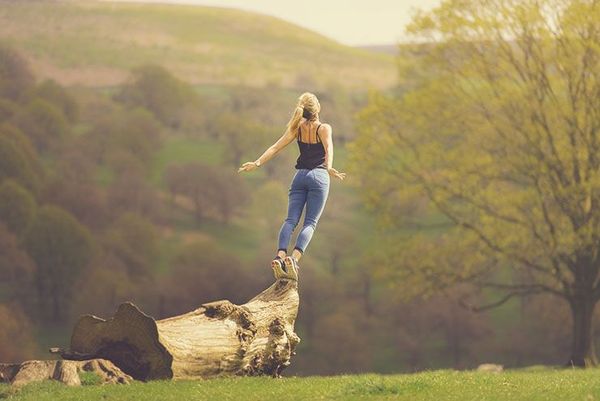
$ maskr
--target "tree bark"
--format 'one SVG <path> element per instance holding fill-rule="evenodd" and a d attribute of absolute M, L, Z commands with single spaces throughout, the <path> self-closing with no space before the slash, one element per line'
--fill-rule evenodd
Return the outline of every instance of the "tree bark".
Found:
<path fill-rule="evenodd" d="M 570 303 L 573 320 L 573 330 L 571 357 L 567 365 L 582 367 L 596 366 L 598 362 L 595 352 L 593 341 L 593 313 L 596 302 L 593 298 L 591 291 L 590 294 L 585 294 L 575 297 Z"/>
<path fill-rule="evenodd" d="M 102 383 L 117 383 L 128 384 L 132 379 L 130 376 L 124 373 L 110 361 L 99 359 L 92 359 L 83 361 L 39 360 L 34 360 L 28 361 L 18 364 L 0 364 L 0 382 L 9 382 L 15 386 L 21 386 L 32 382 L 36 382 L 46 380 L 56 380 L 71 386 L 77 386 L 81 384 L 79 372 L 94 372 Z"/>
<path fill-rule="evenodd" d="M 74 327 L 69 351 L 58 351 L 64 359 L 76 359 L 103 358 L 111 361 L 123 371 L 138 380 L 196 378 L 232 375 L 269 375 L 277 377 L 288 364 L 300 339 L 293 331 L 299 303 L 297 281 L 282 278 L 247 303 L 239 306 L 225 300 L 208 303 L 189 313 L 157 321 L 142 312 L 132 303 L 121 304 L 112 318 L 106 320 L 90 315 L 82 316 Z"/>

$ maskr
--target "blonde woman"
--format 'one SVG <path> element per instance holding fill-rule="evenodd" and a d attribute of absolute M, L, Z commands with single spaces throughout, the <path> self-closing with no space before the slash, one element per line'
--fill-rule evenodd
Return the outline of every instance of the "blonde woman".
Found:
<path fill-rule="evenodd" d="M 277 278 L 283 277 L 297 279 L 298 262 L 304 253 L 312 237 L 325 205 L 329 192 L 330 176 L 342 180 L 347 176 L 333 168 L 333 154 L 332 129 L 329 124 L 322 123 L 319 119 L 320 105 L 316 96 L 311 93 L 304 93 L 299 97 L 297 105 L 288 124 L 285 133 L 255 161 L 243 163 L 237 172 L 249 172 L 261 166 L 275 156 L 284 148 L 296 139 L 300 153 L 295 166 L 297 171 L 293 178 L 289 191 L 288 214 L 280 230 L 279 235 L 277 255 L 271 264 Z M 306 206 L 305 218 L 291 255 L 287 251 L 292 234 L 300 219 L 302 212 Z"/>

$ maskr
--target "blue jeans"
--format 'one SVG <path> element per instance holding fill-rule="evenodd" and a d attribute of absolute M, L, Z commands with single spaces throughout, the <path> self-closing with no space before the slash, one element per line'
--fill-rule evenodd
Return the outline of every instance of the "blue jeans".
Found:
<path fill-rule="evenodd" d="M 323 210 L 329 193 L 330 178 L 327 170 L 320 168 L 310 169 L 298 169 L 292 181 L 289 191 L 288 214 L 280 230 L 278 250 L 284 250 L 287 254 L 287 249 L 293 232 L 299 221 L 303 210 L 306 204 L 306 211 L 303 226 L 297 238 L 295 248 L 303 253 L 310 241 Z"/>

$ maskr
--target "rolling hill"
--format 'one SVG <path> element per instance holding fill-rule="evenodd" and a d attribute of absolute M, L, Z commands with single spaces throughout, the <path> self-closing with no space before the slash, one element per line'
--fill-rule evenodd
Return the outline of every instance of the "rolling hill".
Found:
<path fill-rule="evenodd" d="M 241 10 L 190 5 L 127 3 L 116 3 L 101 1 L 0 1 L 0 40 L 18 47 L 30 61 L 36 75 L 41 78 L 52 78 L 65 85 L 80 85 L 97 87 L 118 85 L 127 79 L 129 70 L 144 63 L 160 63 L 184 80 L 194 84 L 236 84 L 260 86 L 272 83 L 287 87 L 305 86 L 312 87 L 332 83 L 355 89 L 382 88 L 390 86 L 396 78 L 396 70 L 393 57 L 343 45 L 318 34 L 277 18 Z"/>

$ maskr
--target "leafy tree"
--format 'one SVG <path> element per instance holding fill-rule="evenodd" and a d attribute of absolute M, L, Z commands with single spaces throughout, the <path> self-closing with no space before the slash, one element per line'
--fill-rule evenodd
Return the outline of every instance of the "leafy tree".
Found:
<path fill-rule="evenodd" d="M 247 205 L 250 195 L 246 183 L 234 170 L 222 169 L 217 169 L 214 174 L 212 185 L 208 190 L 210 199 L 222 221 L 227 224 L 230 223 L 233 217 L 241 212 L 243 207 Z"/>
<path fill-rule="evenodd" d="M 398 97 L 375 95 L 361 117 L 360 136 L 352 149 L 357 175 L 361 177 L 365 197 L 390 228 L 406 228 L 408 224 L 421 223 L 423 232 L 390 240 L 389 275 L 411 293 L 430 292 L 457 282 L 470 282 L 477 288 L 492 288 L 506 293 L 501 299 L 478 309 L 499 305 L 515 296 L 550 293 L 569 305 L 572 318 L 572 345 L 569 363 L 579 366 L 596 364 L 592 338 L 592 315 L 600 294 L 600 182 L 599 135 L 600 5 L 593 1 L 505 1 L 470 0 L 458 2 L 446 1 L 433 11 L 417 15 L 410 29 L 420 40 L 430 42 L 416 48 L 413 87 Z M 430 212 L 422 216 L 397 215 L 398 206 L 424 199 Z"/>
<path fill-rule="evenodd" d="M 128 170 L 135 164 L 139 172 L 143 172 L 150 166 L 157 151 L 161 145 L 161 126 L 154 116 L 146 110 L 141 108 L 126 110 L 117 110 L 95 121 L 90 131 L 86 133 L 81 144 L 84 148 L 86 154 L 98 163 L 103 163 L 109 166 L 117 173 L 122 173 Z"/>
<path fill-rule="evenodd" d="M 45 80 L 30 91 L 29 98 L 40 98 L 58 107 L 70 122 L 76 122 L 79 115 L 79 106 L 75 98 L 63 87 L 53 80 Z"/>
<path fill-rule="evenodd" d="M 197 96 L 193 90 L 189 85 L 170 74 L 165 68 L 157 65 L 145 65 L 135 69 L 132 73 L 132 82 L 124 87 L 121 92 L 117 94 L 116 99 L 126 104 L 145 108 L 154 114 L 157 119 L 167 126 L 176 129 L 180 127 L 185 110 L 197 104 Z"/>
<path fill-rule="evenodd" d="M 147 276 L 151 276 L 155 268 L 160 256 L 159 241 L 159 235 L 154 225 L 143 217 L 132 213 L 124 213 L 111 226 L 105 236 L 105 246 L 106 250 L 122 261 L 126 267 L 128 272 L 132 277 Z"/>
<path fill-rule="evenodd" d="M 4 361 L 16 362 L 33 358 L 37 350 L 37 346 L 34 335 L 34 328 L 31 322 L 18 305 L 12 304 L 0 304 L 0 321 L 2 321 L 2 325 L 0 325 L 0 359 Z"/>
<path fill-rule="evenodd" d="M 140 160 L 146 167 L 150 165 L 156 152 L 161 146 L 160 136 L 161 128 L 158 122 L 150 113 L 143 109 L 138 108 L 121 113 L 120 119 L 116 120 L 113 131 L 110 132 L 113 152 L 126 152 L 131 155 Z"/>
<path fill-rule="evenodd" d="M 28 309 L 33 309 L 35 306 L 36 295 L 33 283 L 36 267 L 35 263 L 31 258 L 20 246 L 19 239 L 12 233 L 8 229 L 4 224 L 0 223 L 0 282 L 7 284 L 0 297 L 3 302 L 17 302 Z"/>
<path fill-rule="evenodd" d="M 78 222 L 71 214 L 56 206 L 43 206 L 39 210 L 24 239 L 25 248 L 37 264 L 36 281 L 40 302 L 40 310 L 44 317 L 57 321 L 63 321 L 67 315 L 70 307 L 69 303 L 74 291 L 73 285 L 84 270 L 92 256 L 94 248 L 93 239 L 87 229 Z"/>
<path fill-rule="evenodd" d="M 11 178 L 30 190 L 35 191 L 39 184 L 38 179 L 32 169 L 26 157 L 19 147 L 12 142 L 8 137 L 0 136 L 0 182 L 7 178 Z"/>
<path fill-rule="evenodd" d="M 22 95 L 30 89 L 34 84 L 34 78 L 25 59 L 14 49 L 4 44 L 0 44 L 0 96 L 14 101 L 18 101 Z"/>
<path fill-rule="evenodd" d="M 161 284 L 163 301 L 160 316 L 169 316 L 194 309 L 202 303 L 215 299 L 226 298 L 235 303 L 245 303 L 253 294 L 253 276 L 234 255 L 221 249 L 212 241 L 195 242 L 185 245 L 178 253 L 173 260 L 171 269 L 168 276 L 164 277 Z"/>
<path fill-rule="evenodd" d="M 8 228 L 11 232 L 20 237 L 24 234 L 33 219 L 35 212 L 36 204 L 32 194 L 16 182 L 10 179 L 3 181 L 0 185 L 0 219 Z"/>
<path fill-rule="evenodd" d="M 208 216 L 220 218 L 224 223 L 228 223 L 241 209 L 249 197 L 247 188 L 243 180 L 233 171 L 197 162 L 191 162 L 176 167 L 172 166 L 168 169 L 167 184 L 171 191 L 179 191 L 192 201 L 197 221 L 201 221 Z"/>
<path fill-rule="evenodd" d="M 53 147 L 56 147 L 60 140 L 69 133 L 70 129 L 66 118 L 62 111 L 55 105 L 45 100 L 38 98 L 34 98 L 24 107 L 20 111 L 15 120 L 16 125 L 29 137 L 39 151 L 47 151 Z"/>
<path fill-rule="evenodd" d="M 256 222 L 256 226 L 261 227 L 262 232 L 267 233 L 266 237 L 273 241 L 277 238 L 279 229 L 286 214 L 287 210 L 287 188 L 282 184 L 276 181 L 268 181 L 252 192 L 252 201 L 250 207 L 250 211 Z"/>
<path fill-rule="evenodd" d="M 241 164 L 243 156 L 254 157 L 258 157 L 258 153 L 268 146 L 269 141 L 274 142 L 277 138 L 277 133 L 273 129 L 262 124 L 254 121 L 245 116 L 241 116 L 230 113 L 224 113 L 216 121 L 216 129 L 221 140 L 226 143 L 225 150 L 225 157 L 227 161 L 231 163 L 232 167 L 237 167 Z"/>
<path fill-rule="evenodd" d="M 14 102 L 8 99 L 0 98 L 0 124 L 10 120 L 17 114 L 18 110 L 18 105 Z"/>
<path fill-rule="evenodd" d="M 8 123 L 0 125 L 0 136 L 2 136 L 15 145 L 25 158 L 31 169 L 39 179 L 44 176 L 44 169 L 41 163 L 37 152 L 30 139 L 21 131 L 16 127 Z"/>
<path fill-rule="evenodd" d="M 152 218 L 158 217 L 159 212 L 158 208 L 159 202 L 156 191 L 149 185 L 141 174 L 136 169 L 120 174 L 108 187 L 107 196 L 107 207 L 112 216 L 118 216 L 124 212 L 132 212 L 144 216 Z"/>

